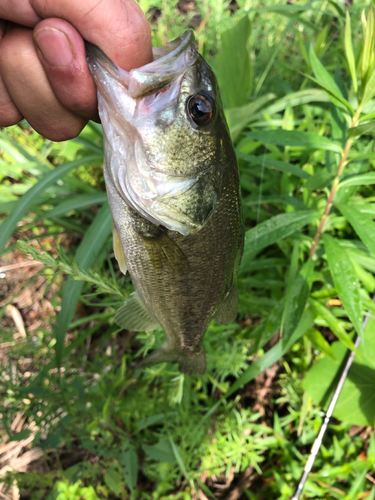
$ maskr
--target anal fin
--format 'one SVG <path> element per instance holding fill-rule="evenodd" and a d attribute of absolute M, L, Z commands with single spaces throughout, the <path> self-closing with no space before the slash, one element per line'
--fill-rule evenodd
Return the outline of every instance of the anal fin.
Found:
<path fill-rule="evenodd" d="M 131 331 L 151 331 L 157 328 L 160 324 L 151 315 L 146 308 L 136 292 L 133 292 L 130 297 L 116 312 L 114 320 L 118 325 Z"/>
<path fill-rule="evenodd" d="M 223 325 L 229 324 L 231 322 L 235 320 L 238 310 L 238 292 L 235 284 L 232 289 L 224 300 L 220 305 L 213 317 L 218 324 Z"/>

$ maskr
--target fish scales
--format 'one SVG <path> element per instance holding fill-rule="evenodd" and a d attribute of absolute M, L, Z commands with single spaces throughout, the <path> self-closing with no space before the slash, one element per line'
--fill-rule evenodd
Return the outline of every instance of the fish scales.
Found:
<path fill-rule="evenodd" d="M 144 67 L 129 73 L 118 68 L 95 47 L 88 46 L 88 63 L 98 88 L 99 111 L 103 125 L 105 154 L 104 175 L 115 231 L 114 245 L 116 258 L 129 270 L 136 292 L 115 315 L 117 323 L 129 329 L 150 331 L 160 324 L 166 332 L 167 339 L 164 345 L 136 365 L 142 367 L 164 361 L 178 362 L 180 371 L 187 373 L 203 373 L 206 367 L 203 337 L 212 318 L 224 324 L 233 320 L 237 311 L 236 277 L 242 254 L 244 237 L 237 163 L 222 108 L 216 81 L 211 69 L 195 51 L 193 33 L 189 31 L 166 46 L 162 57 Z"/>

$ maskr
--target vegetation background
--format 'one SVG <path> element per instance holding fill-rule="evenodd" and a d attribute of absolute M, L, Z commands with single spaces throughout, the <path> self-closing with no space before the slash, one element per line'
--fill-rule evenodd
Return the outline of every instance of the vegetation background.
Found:
<path fill-rule="evenodd" d="M 130 279 L 120 274 L 112 252 L 110 217 L 102 175 L 102 127 L 91 122 L 76 140 L 51 144 L 24 124 L 0 131 L 0 332 L 1 392 L 0 497 L 46 500 L 111 499 L 290 499 L 320 425 L 342 361 L 356 333 L 362 340 L 327 434 L 301 498 L 348 499 L 375 499 L 375 387 L 375 308 L 372 298 L 375 288 L 375 159 L 373 134 L 375 129 L 375 15 L 372 6 L 331 0 L 302 1 L 202 0 L 139 0 L 152 25 L 154 45 L 163 45 L 191 26 L 196 32 L 199 50 L 216 71 L 239 163 L 246 228 L 246 245 L 238 281 L 240 304 L 237 321 L 224 328 L 212 322 L 205 339 L 209 368 L 204 376 L 183 376 L 174 365 L 164 364 L 133 373 L 125 370 L 135 360 L 163 342 L 163 332 L 132 334 L 115 326 L 114 311 L 133 290 Z"/>

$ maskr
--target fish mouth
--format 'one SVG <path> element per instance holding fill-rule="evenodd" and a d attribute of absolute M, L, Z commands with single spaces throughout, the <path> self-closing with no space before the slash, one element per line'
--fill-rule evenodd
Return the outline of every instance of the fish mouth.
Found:
<path fill-rule="evenodd" d="M 168 43 L 165 47 L 153 48 L 154 61 L 138 69 L 134 69 L 129 72 L 129 80 L 128 84 L 129 90 L 129 94 L 133 99 L 138 99 L 156 91 L 171 82 L 176 76 L 184 73 L 188 68 L 194 64 L 198 57 L 198 54 L 195 48 L 195 38 L 193 30 L 189 29 L 183 33 L 183 35 Z"/>
<path fill-rule="evenodd" d="M 165 47 L 153 48 L 154 61 L 141 67 L 126 71 L 116 65 L 96 46 L 88 42 L 85 42 L 86 53 L 89 65 L 93 70 L 97 64 L 105 71 L 127 88 L 129 96 L 134 99 L 139 99 L 153 93 L 168 84 L 177 76 L 184 73 L 188 68 L 194 64 L 198 57 L 198 53 L 195 48 L 195 38 L 193 30 L 189 29 L 184 32 L 181 36 L 170 42 Z"/>

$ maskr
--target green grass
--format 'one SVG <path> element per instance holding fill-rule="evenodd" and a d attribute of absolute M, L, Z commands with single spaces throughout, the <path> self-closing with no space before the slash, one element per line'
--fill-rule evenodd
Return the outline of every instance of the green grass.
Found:
<path fill-rule="evenodd" d="M 240 300 L 237 321 L 225 327 L 212 323 L 205 337 L 208 367 L 206 375 L 182 376 L 174 365 L 164 364 L 138 371 L 128 370 L 133 361 L 161 344 L 165 334 L 160 330 L 131 337 L 113 323 L 114 311 L 133 289 L 128 277 L 121 276 L 111 255 L 110 219 L 100 166 L 102 139 L 100 127 L 91 123 L 76 140 L 56 145 L 39 137 L 25 125 L 3 130 L 0 134 L 0 212 L 6 216 L 0 226 L 0 247 L 4 248 L 10 236 L 16 230 L 5 253 L 14 251 L 16 239 L 42 244 L 38 251 L 23 243 L 16 247 L 44 263 L 45 295 L 60 313 L 50 317 L 50 325 L 28 334 L 26 340 L 8 345 L 0 377 L 4 433 L 18 441 L 30 434 L 26 428 L 17 436 L 9 429 L 17 411 L 38 428 L 32 444 L 42 447 L 53 466 L 43 475 L 33 472 L 8 475 L 9 485 L 16 477 L 27 498 L 57 500 L 87 498 L 191 499 L 201 491 L 209 498 L 216 498 L 227 480 L 226 493 L 242 479 L 242 499 L 290 499 L 324 415 L 327 397 L 346 347 L 353 348 L 353 334 L 361 335 L 363 342 L 337 410 L 301 498 L 348 499 L 375 497 L 373 485 L 375 446 L 373 431 L 365 433 L 365 427 L 375 425 L 375 406 L 364 404 L 372 398 L 375 368 L 374 320 L 363 330 L 364 315 L 375 313 L 371 297 L 375 289 L 375 211 L 373 129 L 375 85 L 373 34 L 362 34 L 360 8 L 350 8 L 351 30 L 341 4 L 326 1 L 285 3 L 240 1 L 234 14 L 228 2 L 202 1 L 185 15 L 169 2 L 139 2 L 144 11 L 157 7 L 158 19 L 152 26 L 154 45 L 162 45 L 191 25 L 196 28 L 199 48 L 217 73 L 239 164 L 246 231 L 245 251 L 238 278 Z M 335 195 L 320 238 L 315 237 L 327 203 Z M 72 460 L 55 464 L 61 446 Z M 29 376 L 25 378 L 24 361 L 32 359 Z M 52 260 L 40 253 L 41 247 L 53 252 Z M 12 338 L 8 327 L 3 342 Z M 364 427 L 353 433 L 352 425 Z"/>

